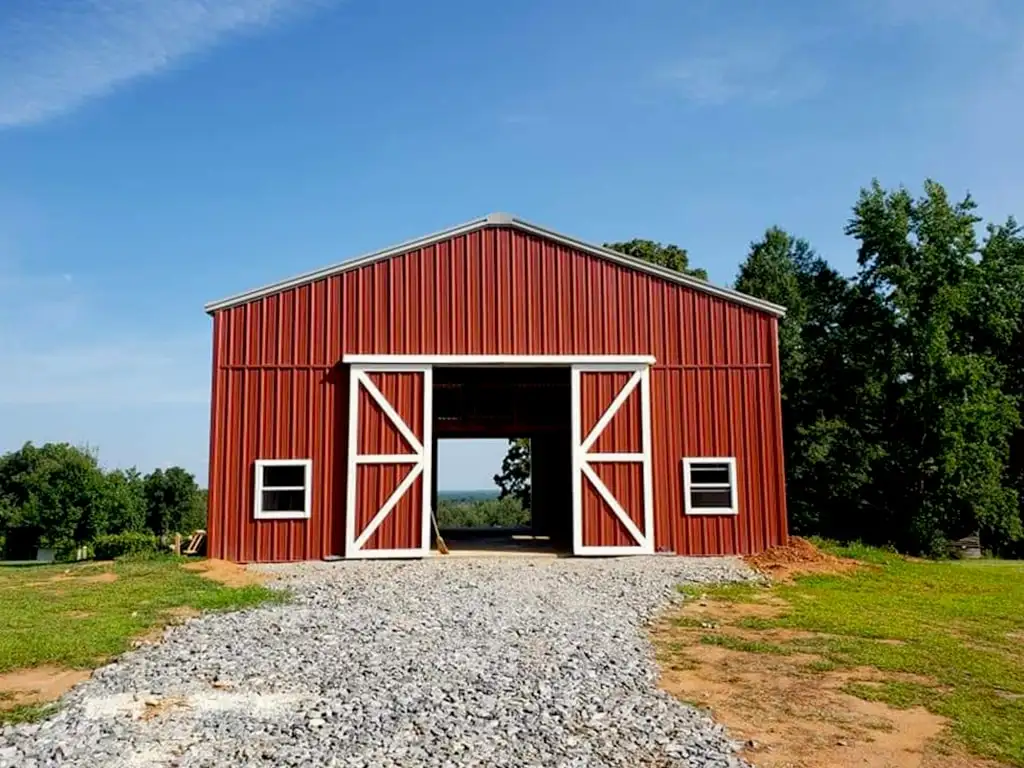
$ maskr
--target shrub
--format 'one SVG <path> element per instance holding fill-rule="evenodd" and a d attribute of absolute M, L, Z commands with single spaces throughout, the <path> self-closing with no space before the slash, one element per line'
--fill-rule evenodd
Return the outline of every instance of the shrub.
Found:
<path fill-rule="evenodd" d="M 524 509 L 520 500 L 512 495 L 501 499 L 471 500 L 458 500 L 442 499 L 438 506 L 437 515 L 439 527 L 444 528 L 479 527 L 512 527 L 528 525 L 530 521 L 530 513 L 528 509 Z"/>
<path fill-rule="evenodd" d="M 158 552 L 160 547 L 158 538 L 153 534 L 141 532 L 126 532 L 118 534 L 113 534 L 98 536 L 93 542 L 94 555 L 98 559 L 112 559 L 129 555 L 135 556 Z"/>

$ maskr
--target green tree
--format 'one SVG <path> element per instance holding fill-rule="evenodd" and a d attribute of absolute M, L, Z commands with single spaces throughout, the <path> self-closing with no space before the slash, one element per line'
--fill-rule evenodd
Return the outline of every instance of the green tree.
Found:
<path fill-rule="evenodd" d="M 529 510 L 531 501 L 531 452 L 529 438 L 509 439 L 508 451 L 502 462 L 501 472 L 494 476 L 494 481 L 500 489 L 499 499 L 510 497 L 518 499 L 524 509 Z"/>
<path fill-rule="evenodd" d="M 22 448 L 0 457 L 0 510 L 6 528 L 5 537 L 8 555 L 22 557 L 30 556 L 36 547 L 62 547 L 91 540 L 95 536 L 106 532 L 108 508 L 104 501 L 104 477 L 94 452 L 64 443 L 49 443 L 39 447 L 27 442 Z"/>
<path fill-rule="evenodd" d="M 205 527 L 205 506 L 199 489 L 192 474 L 180 467 L 172 467 L 166 470 L 156 469 L 144 478 L 144 493 L 146 501 L 146 527 L 158 535 L 173 533 L 190 533 L 196 528 Z"/>
<path fill-rule="evenodd" d="M 633 257 L 638 258 L 669 269 L 706 280 L 708 275 L 705 270 L 698 268 L 690 268 L 687 250 L 673 244 L 666 245 L 650 240 L 634 239 L 629 241 L 622 242 L 606 243 L 605 247 Z"/>
<path fill-rule="evenodd" d="M 787 504 L 793 532 L 842 535 L 850 520 L 860 519 L 859 501 L 871 480 L 870 466 L 873 452 L 861 432 L 861 414 L 848 407 L 858 400 L 859 384 L 847 378 L 845 354 L 849 340 L 844 332 L 852 313 L 853 296 L 848 281 L 817 256 L 808 243 L 774 226 L 758 241 L 753 243 L 740 269 L 736 289 L 787 307 L 787 314 L 780 320 L 779 335 L 785 463 L 787 474 Z"/>
<path fill-rule="evenodd" d="M 105 475 L 105 492 L 103 496 L 106 506 L 106 516 L 108 523 L 107 533 L 118 534 L 129 532 L 141 532 L 145 530 L 147 507 L 144 479 L 139 471 L 133 467 L 127 470 L 112 470 Z"/>
<path fill-rule="evenodd" d="M 1002 368 L 1004 392 L 1015 399 L 1020 420 L 1010 440 L 1010 453 L 1005 472 L 1005 483 L 1017 493 L 1019 518 L 1024 526 L 1024 230 L 1011 218 L 1005 224 L 989 226 L 980 261 L 983 284 L 988 288 L 977 297 L 972 312 L 980 327 L 978 333 L 979 343 L 998 360 Z M 1019 540 L 995 548 L 999 553 L 1024 557 L 1024 541 Z"/>
<path fill-rule="evenodd" d="M 1019 422 L 1015 399 L 1002 391 L 1003 375 L 998 359 L 977 346 L 977 306 L 988 303 L 993 292 L 978 261 L 975 205 L 970 197 L 952 204 L 941 185 L 928 180 L 922 197 L 914 198 L 905 188 L 887 192 L 876 182 L 862 192 L 846 231 L 859 241 L 857 287 L 875 312 L 857 320 L 857 330 L 864 344 L 857 352 L 874 365 L 887 423 L 883 443 L 884 457 L 875 502 L 887 509 L 883 519 L 877 520 L 902 546 L 925 551 L 941 551 L 948 540 L 979 530 L 988 543 L 1017 540 L 1022 534 L 1015 492 L 1003 484 L 1011 437 Z"/>

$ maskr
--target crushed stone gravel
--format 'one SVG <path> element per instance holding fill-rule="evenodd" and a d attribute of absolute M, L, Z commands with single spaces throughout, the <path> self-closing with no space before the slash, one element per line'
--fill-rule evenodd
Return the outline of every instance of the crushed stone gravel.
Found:
<path fill-rule="evenodd" d="M 126 653 L 65 696 L 58 714 L 40 723 L 0 729 L 0 768 L 58 766 L 568 766 L 676 766 L 726 768 L 746 765 L 736 755 L 737 744 L 707 715 L 656 689 L 656 666 L 641 626 L 678 593 L 675 585 L 758 579 L 739 559 L 647 557 L 613 559 L 429 559 L 424 561 L 309 563 L 262 567 L 280 577 L 272 583 L 293 593 L 292 601 L 233 613 L 204 615 L 167 630 L 163 642 Z"/>

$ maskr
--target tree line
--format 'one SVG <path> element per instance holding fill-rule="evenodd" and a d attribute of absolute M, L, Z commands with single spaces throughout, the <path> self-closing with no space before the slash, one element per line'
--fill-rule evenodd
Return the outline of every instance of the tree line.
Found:
<path fill-rule="evenodd" d="M 114 536 L 124 536 L 136 550 L 147 540 L 178 533 L 186 535 L 206 527 L 206 492 L 199 488 L 193 475 L 180 467 L 157 469 L 145 475 L 134 468 L 105 470 L 99 465 L 97 453 L 93 450 L 62 443 L 50 443 L 40 446 L 27 443 L 21 448 L 0 456 L 0 549 L 5 559 L 34 559 L 37 548 L 54 549 L 59 556 L 68 556 L 75 548 Z"/>
<path fill-rule="evenodd" d="M 904 188 L 885 190 L 877 181 L 861 192 L 844 230 L 857 244 L 857 272 L 843 276 L 804 241 L 779 228 L 769 229 L 740 266 L 737 289 L 789 307 L 779 329 L 789 512 L 793 531 L 895 546 L 911 553 L 943 554 L 952 540 L 979 533 L 984 547 L 999 554 L 1021 554 L 1024 477 L 1024 232 L 1014 220 L 984 223 L 971 196 L 952 201 L 943 186 L 928 180 L 919 196 Z"/>
<path fill-rule="evenodd" d="M 1012 218 L 1002 222 L 983 222 L 970 195 L 954 201 L 940 184 L 927 180 L 920 195 L 903 188 L 885 189 L 877 181 L 861 191 L 843 231 L 857 244 L 857 267 L 853 275 L 844 275 L 803 239 L 779 227 L 771 227 L 751 247 L 739 270 L 736 289 L 787 307 L 779 332 L 788 513 L 792 532 L 898 547 L 905 552 L 942 555 L 954 540 L 978 534 L 985 549 L 1003 555 L 1024 556 L 1024 428 L 1024 231 Z M 685 249 L 644 240 L 608 244 L 619 251 L 701 277 L 703 272 L 690 268 Z M 506 494 L 517 495 L 530 468 L 520 446 L 513 444 L 498 482 Z"/>

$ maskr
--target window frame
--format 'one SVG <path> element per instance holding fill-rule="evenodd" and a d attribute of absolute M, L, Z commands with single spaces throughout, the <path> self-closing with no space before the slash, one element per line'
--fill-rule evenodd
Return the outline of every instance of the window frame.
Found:
<path fill-rule="evenodd" d="M 312 459 L 256 459 L 255 466 L 253 512 L 255 520 L 307 520 L 311 518 L 312 478 Z M 273 491 L 295 491 L 300 490 L 304 491 L 304 509 L 300 511 L 293 510 L 279 511 L 267 511 L 262 509 L 263 501 L 263 493 L 268 490 Z M 304 471 L 304 486 L 264 486 L 264 467 L 301 466 Z"/>
<path fill-rule="evenodd" d="M 686 515 L 699 516 L 738 515 L 738 483 L 735 457 L 684 457 L 682 461 L 684 486 L 684 509 Z M 712 464 L 727 464 L 729 472 L 729 483 L 693 483 L 691 479 L 691 468 Z M 731 507 L 693 507 L 691 492 L 695 490 L 721 490 L 727 488 L 730 492 Z"/>

